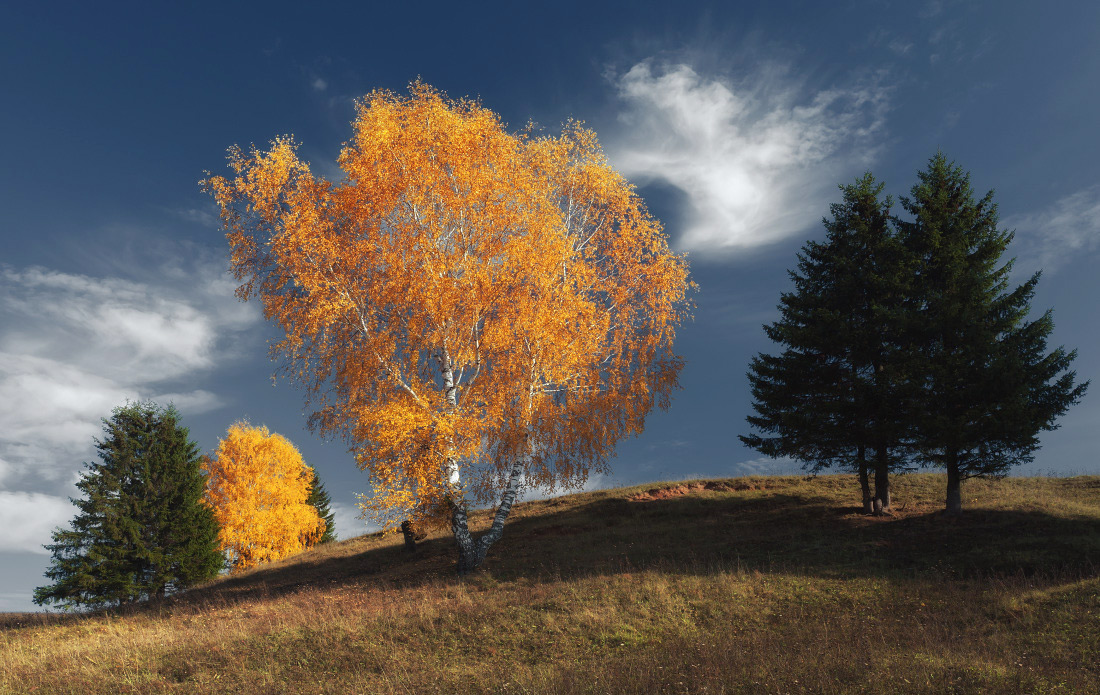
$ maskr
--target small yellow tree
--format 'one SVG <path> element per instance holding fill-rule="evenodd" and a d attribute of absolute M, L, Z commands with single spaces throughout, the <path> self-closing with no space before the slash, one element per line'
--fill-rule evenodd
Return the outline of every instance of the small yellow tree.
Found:
<path fill-rule="evenodd" d="M 304 463 L 301 454 L 287 438 L 241 421 L 233 424 L 219 444 L 214 458 L 210 460 L 207 498 L 221 527 L 219 538 L 221 549 L 227 553 L 234 572 L 295 554 L 310 546 L 325 533 L 326 523 L 308 501 L 312 472 Z"/>
<path fill-rule="evenodd" d="M 344 437 L 375 490 L 362 504 L 378 523 L 391 527 L 441 512 L 449 517 L 459 552 L 459 572 L 476 568 L 497 538 L 521 486 L 579 487 L 591 472 L 604 471 L 618 439 L 639 432 L 652 406 L 667 407 L 683 361 L 671 351 L 676 329 L 687 315 L 688 270 L 629 183 L 610 166 L 592 132 L 570 122 L 558 138 L 509 133 L 495 114 L 470 100 L 453 100 L 418 82 L 407 97 L 376 91 L 360 102 L 353 136 L 339 156 L 344 178 L 336 183 L 314 175 L 289 138 L 277 139 L 269 152 L 230 150 L 234 178 L 212 177 L 203 184 L 220 205 L 242 300 L 257 296 L 286 336 L 272 348 L 315 400 L 311 425 L 324 435 Z M 492 529 L 476 540 L 467 529 L 468 503 L 497 503 Z"/>

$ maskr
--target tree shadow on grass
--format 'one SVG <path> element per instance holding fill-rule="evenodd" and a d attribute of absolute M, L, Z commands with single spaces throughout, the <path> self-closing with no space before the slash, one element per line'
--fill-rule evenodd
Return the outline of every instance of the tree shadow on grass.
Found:
<path fill-rule="evenodd" d="M 972 509 L 956 519 L 931 510 L 902 511 L 890 517 L 869 517 L 824 495 L 776 490 L 750 493 L 703 492 L 641 502 L 614 495 L 595 496 L 589 501 L 554 504 L 554 500 L 517 507 L 517 515 L 506 525 L 504 537 L 490 550 L 484 569 L 498 580 L 547 580 L 653 569 L 673 573 L 711 573 L 719 571 L 788 572 L 823 578 L 896 577 L 928 573 L 957 578 L 1003 575 L 1094 576 L 1100 569 L 1100 517 L 1061 517 L 1039 511 Z M 395 536 L 388 543 L 337 556 L 308 556 L 225 580 L 195 594 L 195 598 L 243 599 L 319 588 L 361 585 L 414 586 L 432 582 L 461 581 L 455 573 L 455 550 L 450 535 L 442 532 L 420 543 L 416 553 L 406 553 Z"/>
<path fill-rule="evenodd" d="M 491 549 L 483 570 L 498 580 L 550 581 L 651 569 L 674 574 L 708 574 L 721 571 L 782 572 L 822 578 L 900 578 L 928 574 L 956 579 L 1010 576 L 1084 577 L 1100 574 L 1100 517 L 1060 516 L 1040 511 L 975 508 L 954 519 L 928 507 L 902 508 L 892 517 L 867 517 L 858 508 L 838 504 L 838 495 L 814 494 L 812 485 L 742 490 L 708 490 L 698 485 L 684 494 L 627 497 L 615 490 L 517 505 L 502 539 Z M 259 600 L 303 592 L 365 588 L 409 587 L 465 581 L 454 573 L 456 554 L 450 534 L 440 531 L 421 543 L 414 554 L 404 551 L 399 536 L 366 536 L 324 547 L 159 601 L 114 612 L 173 610 Z M 14 618 L 0 623 L 0 628 L 18 627 L 23 623 Z M 54 616 L 47 620 L 62 623 L 82 616 Z M 486 524 L 487 514 L 474 515 L 474 526 Z M 42 624 L 37 617 L 26 624 Z"/>
<path fill-rule="evenodd" d="M 886 577 L 928 572 L 960 578 L 999 575 L 1091 576 L 1100 572 L 1100 517 L 1061 517 L 1040 511 L 975 509 L 953 518 L 933 510 L 882 517 L 863 516 L 858 508 L 838 506 L 835 500 L 822 496 L 777 492 L 749 498 L 725 495 L 689 496 L 643 502 L 611 499 L 567 511 L 553 519 L 566 533 L 550 533 L 543 520 L 521 520 L 513 526 L 508 561 L 492 571 L 498 575 L 523 574 L 519 560 L 537 561 L 540 556 L 554 559 L 554 564 L 583 572 L 587 568 L 613 572 L 616 565 L 687 573 L 729 570 L 790 572 L 820 577 Z"/>

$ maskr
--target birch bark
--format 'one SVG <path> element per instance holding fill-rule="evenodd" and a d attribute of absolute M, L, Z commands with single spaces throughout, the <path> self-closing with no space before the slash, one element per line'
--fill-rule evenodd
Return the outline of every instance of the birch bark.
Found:
<path fill-rule="evenodd" d="M 523 460 L 519 457 L 510 470 L 507 484 L 489 530 L 476 539 L 470 533 L 468 525 L 468 504 L 461 486 L 460 466 L 457 460 L 452 458 L 447 461 L 447 473 L 450 490 L 451 524 L 458 552 L 458 573 L 462 575 L 477 569 L 484 561 L 490 547 L 502 537 L 504 524 L 517 496 L 523 470 Z M 444 349 L 440 358 L 441 371 L 446 399 L 450 408 L 457 409 L 458 403 L 454 371 L 448 354 Z"/>
<path fill-rule="evenodd" d="M 474 539 L 468 528 L 468 513 L 465 499 L 452 500 L 452 528 L 459 554 L 458 565 L 458 574 L 465 574 L 478 568 L 483 562 L 490 547 L 502 537 L 504 524 L 516 499 L 523 468 L 522 461 L 517 461 L 510 470 L 509 480 L 490 527 L 481 537 Z"/>

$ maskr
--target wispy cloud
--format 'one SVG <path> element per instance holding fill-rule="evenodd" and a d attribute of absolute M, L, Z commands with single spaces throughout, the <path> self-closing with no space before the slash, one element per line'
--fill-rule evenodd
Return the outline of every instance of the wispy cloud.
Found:
<path fill-rule="evenodd" d="M 878 27 L 870 33 L 867 42 L 869 47 L 880 48 L 886 48 L 893 56 L 902 57 L 909 55 L 914 47 L 914 42 L 905 36 L 899 36 L 894 34 L 891 30 L 884 27 Z"/>
<path fill-rule="evenodd" d="M 895 54 L 899 56 L 903 56 L 907 54 L 912 50 L 914 45 L 913 43 L 900 38 L 894 38 L 888 44 L 888 48 Z"/>
<path fill-rule="evenodd" d="M 8 494 L 37 493 L 75 494 L 71 486 L 78 478 L 82 462 L 93 457 L 92 439 L 102 434 L 100 420 L 125 401 L 151 398 L 162 404 L 172 402 L 191 415 L 220 407 L 222 398 L 209 389 L 196 388 L 195 379 L 230 356 L 235 335 L 252 327 L 260 318 L 255 307 L 240 304 L 233 295 L 234 282 L 223 272 L 222 263 L 207 259 L 191 263 L 177 260 L 140 271 L 157 279 L 138 280 L 67 273 L 40 267 L 22 268 L 0 267 L 0 424 L 0 487 Z"/>
<path fill-rule="evenodd" d="M 789 457 L 772 458 L 768 457 L 761 457 L 753 459 L 742 461 L 732 465 L 732 476 L 765 475 L 791 475 L 800 473 L 802 469 L 799 462 Z"/>
<path fill-rule="evenodd" d="M 318 76 L 313 78 L 311 84 L 314 90 L 319 91 L 325 91 L 328 86 L 328 82 L 324 79 Z"/>
<path fill-rule="evenodd" d="M 943 11 L 943 4 L 942 0 L 930 0 L 924 3 L 918 13 L 918 16 L 923 19 L 931 19 L 939 16 Z"/>
<path fill-rule="evenodd" d="M 660 65 L 649 59 L 612 78 L 625 107 L 621 113 L 622 134 L 609 149 L 617 166 L 639 184 L 662 183 L 683 191 L 688 202 L 687 227 L 677 244 L 690 250 L 729 250 L 768 244 L 810 228 L 824 215 L 836 185 L 871 162 L 884 125 L 888 91 L 880 75 L 853 86 L 808 93 L 780 68 L 765 69 L 745 80 L 735 81 L 700 75 L 688 64 Z"/>
<path fill-rule="evenodd" d="M 216 207 L 211 205 L 205 207 L 172 209 L 170 211 L 182 219 L 212 229 L 219 228 L 220 222 Z"/>
<path fill-rule="evenodd" d="M 1004 221 L 1004 226 L 1016 230 L 1016 245 L 1019 250 L 1021 272 L 1031 273 L 1034 264 L 1048 272 L 1053 272 L 1070 259 L 1083 253 L 1091 253 L 1100 248 L 1100 184 L 1061 198 L 1042 210 L 1008 217 Z M 1022 268 L 1026 259 L 1028 268 Z"/>

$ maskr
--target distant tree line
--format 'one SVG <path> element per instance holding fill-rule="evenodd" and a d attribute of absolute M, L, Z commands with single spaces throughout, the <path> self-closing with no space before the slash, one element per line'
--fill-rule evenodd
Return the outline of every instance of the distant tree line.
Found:
<path fill-rule="evenodd" d="M 67 608 L 100 608 L 122 605 L 167 595 L 215 577 L 222 569 L 241 569 L 291 554 L 335 539 L 331 501 L 320 480 L 287 439 L 241 422 L 232 426 L 213 459 L 201 455 L 174 407 L 163 408 L 147 401 L 118 407 L 104 423 L 104 439 L 95 441 L 100 461 L 85 464 L 85 471 L 77 485 L 83 496 L 73 501 L 79 511 L 67 529 L 56 529 L 48 546 L 53 558 L 45 576 L 54 583 L 35 589 L 34 600 L 38 605 L 57 604 Z"/>
<path fill-rule="evenodd" d="M 739 437 L 746 444 L 770 456 L 800 459 L 812 473 L 833 468 L 858 473 L 866 513 L 882 513 L 891 506 L 889 474 L 930 465 L 947 472 L 946 512 L 961 513 L 960 482 L 969 477 L 1003 475 L 1013 466 L 1033 460 L 1040 431 L 1056 429 L 1055 419 L 1081 399 L 1089 383 L 1075 384 L 1075 373 L 1069 369 L 1077 351 L 1047 350 L 1047 339 L 1054 327 L 1050 310 L 1035 319 L 1028 316 L 1040 272 L 1014 287 L 1009 284 L 1014 260 L 1001 261 L 1014 233 L 1000 229 L 992 192 L 976 201 L 967 172 L 937 153 L 901 205 L 908 218 L 892 215 L 893 202 L 870 172 L 842 189 L 842 202 L 832 205 L 824 242 L 808 241 L 799 255 L 797 269 L 789 273 L 795 289 L 780 296 L 780 319 L 764 327 L 768 337 L 782 348 L 777 354 L 758 354 L 748 372 L 756 412 L 747 418 L 755 433 Z"/>

